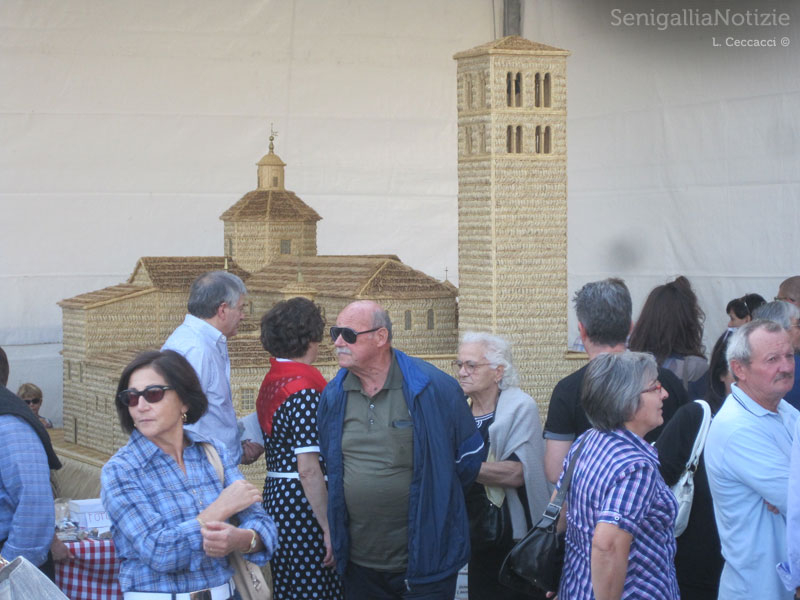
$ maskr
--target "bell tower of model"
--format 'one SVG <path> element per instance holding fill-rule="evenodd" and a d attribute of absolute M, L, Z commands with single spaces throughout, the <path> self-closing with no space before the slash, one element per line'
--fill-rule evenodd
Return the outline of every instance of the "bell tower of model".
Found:
<path fill-rule="evenodd" d="M 571 369 L 564 359 L 567 346 L 567 230 L 566 59 L 570 52 L 511 36 L 454 55 L 457 62 L 459 266 L 459 330 L 489 331 L 507 337 L 513 343 L 515 363 L 521 374 L 521 387 L 541 403 L 547 401 L 556 382 Z"/>

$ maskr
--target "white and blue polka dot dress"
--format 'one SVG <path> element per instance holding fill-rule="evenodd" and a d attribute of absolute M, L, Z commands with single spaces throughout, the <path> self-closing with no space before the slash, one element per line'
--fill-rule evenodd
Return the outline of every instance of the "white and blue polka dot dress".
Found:
<path fill-rule="evenodd" d="M 271 561 L 274 600 L 338 600 L 343 598 L 341 583 L 335 570 L 322 566 L 325 552 L 322 530 L 314 516 L 299 479 L 266 477 L 263 495 L 264 507 L 274 520 L 278 530 L 280 544 Z M 316 422 L 317 407 L 320 395 L 316 390 L 304 389 L 288 397 L 273 414 L 272 435 L 265 438 L 267 471 L 277 473 L 298 473 L 296 454 L 297 450 L 318 452 L 319 443 Z"/>

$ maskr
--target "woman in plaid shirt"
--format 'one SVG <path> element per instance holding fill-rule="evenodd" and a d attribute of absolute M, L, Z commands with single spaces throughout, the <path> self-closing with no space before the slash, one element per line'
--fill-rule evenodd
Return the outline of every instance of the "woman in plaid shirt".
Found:
<path fill-rule="evenodd" d="M 259 490 L 244 479 L 222 444 L 212 440 L 201 440 L 194 433 L 183 430 L 183 423 L 195 423 L 206 410 L 207 401 L 193 368 L 182 356 L 172 351 L 142 353 L 126 367 L 119 381 L 116 406 L 122 428 L 131 435 L 128 443 L 111 458 L 102 470 L 102 500 L 112 522 L 111 533 L 121 563 L 119 581 L 125 600 L 188 600 L 189 594 L 211 600 L 226 600 L 236 597 L 231 579 L 233 572 L 226 557 L 233 551 L 243 551 L 249 561 L 264 565 L 277 546 L 276 527 L 261 506 Z M 225 488 L 207 458 L 202 444 L 197 442 L 212 442 L 224 465 Z M 238 527 L 227 522 L 234 514 L 239 521 Z"/>
<path fill-rule="evenodd" d="M 625 352 L 600 355 L 590 362 L 584 377 L 581 402 L 593 427 L 577 439 L 564 461 L 567 465 L 580 440 L 585 440 L 574 470 L 572 483 L 568 495 L 566 557 L 558 596 L 562 600 L 584 599 L 615 600 L 622 598 L 647 598 L 651 600 L 677 600 L 679 596 L 673 560 L 675 552 L 674 523 L 678 503 L 660 475 L 657 453 L 643 438 L 649 432 L 663 423 L 662 406 L 667 394 L 657 379 L 657 366 L 652 354 Z"/>

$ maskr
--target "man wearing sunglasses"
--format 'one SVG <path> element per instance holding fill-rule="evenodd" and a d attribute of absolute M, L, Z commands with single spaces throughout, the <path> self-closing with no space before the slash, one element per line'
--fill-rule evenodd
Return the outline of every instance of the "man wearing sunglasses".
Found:
<path fill-rule="evenodd" d="M 328 513 L 333 550 L 348 599 L 379 598 L 453 599 L 458 571 L 469 559 L 469 531 L 463 492 L 474 480 L 486 453 L 464 395 L 456 380 L 428 363 L 391 348 L 392 326 L 388 313 L 373 301 L 352 302 L 340 314 L 330 332 L 341 370 L 325 389 L 319 403 L 318 420 L 321 453 L 325 459 L 329 484 Z"/>
<path fill-rule="evenodd" d="M 249 441 L 241 442 L 236 414 L 233 406 L 230 383 L 230 363 L 227 344 L 228 338 L 235 336 L 244 317 L 246 287 L 239 277 L 227 271 L 212 271 L 199 276 L 191 286 L 188 303 L 188 313 L 183 322 L 167 339 L 161 350 L 173 350 L 184 356 L 195 370 L 208 400 L 208 411 L 196 423 L 184 426 L 206 438 L 214 438 L 223 443 L 237 462 L 250 465 L 264 450 L 263 446 Z"/>

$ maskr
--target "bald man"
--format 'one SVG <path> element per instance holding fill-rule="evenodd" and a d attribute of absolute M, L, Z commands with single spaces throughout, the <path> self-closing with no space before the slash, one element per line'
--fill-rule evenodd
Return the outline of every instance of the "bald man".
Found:
<path fill-rule="evenodd" d="M 328 516 L 332 546 L 338 569 L 343 578 L 347 600 L 370 598 L 404 598 L 453 600 L 458 570 L 469 560 L 469 529 L 463 494 L 476 477 L 486 452 L 463 393 L 456 380 L 428 363 L 391 348 L 392 324 L 387 312 L 377 303 L 361 300 L 343 308 L 330 332 L 341 370 L 323 391 L 317 415 L 321 453 L 325 459 L 329 487 Z"/>
<path fill-rule="evenodd" d="M 792 303 L 799 307 L 800 307 L 800 276 L 792 276 L 783 281 L 780 285 L 778 293 L 775 299 Z"/>

